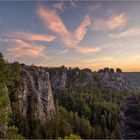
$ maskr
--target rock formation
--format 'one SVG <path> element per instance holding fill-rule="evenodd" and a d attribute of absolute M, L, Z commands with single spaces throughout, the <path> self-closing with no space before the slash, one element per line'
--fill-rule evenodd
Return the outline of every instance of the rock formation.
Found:
<path fill-rule="evenodd" d="M 93 76 L 93 72 L 89 69 L 85 69 L 81 70 L 78 68 L 69 69 L 63 66 L 62 67 L 52 68 L 47 68 L 48 72 L 49 70 L 50 75 L 50 79 L 53 91 L 59 91 L 68 89 L 71 86 L 80 88 L 89 87 L 93 87 L 97 86 L 97 82 L 96 82 L 94 77 Z"/>
<path fill-rule="evenodd" d="M 99 70 L 98 74 L 97 75 L 99 86 L 102 89 L 100 90 L 107 91 L 124 91 L 128 90 L 132 88 L 128 82 L 128 80 L 126 80 L 124 74 L 123 74 L 121 69 L 117 68 L 116 71 L 116 73 L 113 68 L 104 68 L 103 70 Z"/>
<path fill-rule="evenodd" d="M 19 106 L 21 114 L 26 118 L 28 118 L 28 112 L 30 112 L 30 109 L 33 103 L 34 112 L 33 113 L 36 119 L 42 119 L 44 120 L 53 115 L 55 111 L 53 96 L 52 92 L 54 93 L 57 91 L 66 90 L 70 87 L 83 88 L 98 88 L 102 90 L 103 91 L 122 91 L 130 89 L 129 83 L 128 83 L 120 69 L 117 69 L 115 73 L 114 69 L 104 68 L 103 70 L 99 70 L 99 72 L 93 72 L 89 69 L 85 69 L 81 70 L 79 68 L 75 68 L 73 69 L 64 67 L 64 66 L 56 68 L 46 68 L 33 66 L 21 65 L 20 77 L 19 88 L 18 86 L 19 96 Z"/>
<path fill-rule="evenodd" d="M 105 68 L 98 71 L 100 72 L 93 72 L 89 69 L 85 69 L 81 70 L 79 68 L 69 69 L 63 66 L 62 67 L 54 68 L 48 68 L 49 73 L 50 73 L 52 89 L 55 91 L 62 90 L 64 90 L 68 88 L 72 85 L 79 88 L 87 88 L 85 87 L 99 88 L 103 91 L 126 91 L 132 89 L 132 85 L 127 81 L 124 75 L 124 74 L 121 69 L 117 68 L 116 71 L 112 68 Z"/>
<path fill-rule="evenodd" d="M 44 69 L 46 68 L 41 68 L 33 66 L 29 66 L 23 65 L 21 69 L 20 77 L 19 92 L 20 104 L 20 108 L 21 114 L 25 117 L 27 117 L 28 113 L 28 109 L 29 110 L 32 103 L 34 102 L 34 109 L 35 107 L 34 115 L 36 119 L 41 119 L 45 120 L 46 118 L 51 116 L 55 111 L 54 102 L 53 98 L 52 91 L 49 78 L 49 73 Z"/>
<path fill-rule="evenodd" d="M 64 67 L 59 67 L 61 68 L 56 68 L 51 71 L 50 72 L 50 79 L 52 87 L 52 88 L 54 91 L 61 90 L 65 90 L 66 89 L 67 81 L 67 69 Z"/>
<path fill-rule="evenodd" d="M 132 97 L 134 96 L 130 97 L 126 100 L 126 102 L 122 104 L 121 108 L 121 112 L 120 113 L 122 126 L 123 130 L 123 134 L 122 138 L 125 139 L 139 139 L 140 137 L 140 101 L 139 103 L 140 99 L 140 96 Z"/>

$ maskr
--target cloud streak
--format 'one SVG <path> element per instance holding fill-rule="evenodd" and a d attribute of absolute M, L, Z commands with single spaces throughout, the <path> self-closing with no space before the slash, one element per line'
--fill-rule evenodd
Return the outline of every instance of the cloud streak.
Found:
<path fill-rule="evenodd" d="M 7 51 L 9 53 L 15 57 L 21 57 L 25 56 L 32 57 L 38 57 L 43 56 L 44 52 L 46 49 L 46 47 L 41 45 L 34 44 L 28 43 L 22 40 L 18 39 L 13 39 L 9 40 L 9 41 L 12 47 L 8 48 Z"/>
<path fill-rule="evenodd" d="M 49 10 L 48 8 L 45 8 L 42 6 L 40 4 L 37 10 L 37 13 L 42 21 L 46 26 L 46 28 L 48 28 L 52 31 L 60 35 L 61 36 L 69 35 L 69 33 L 67 29 L 63 23 L 59 15 L 53 10 Z"/>
<path fill-rule="evenodd" d="M 96 31 L 102 31 L 109 30 L 113 30 L 115 29 L 124 27 L 127 23 L 128 19 L 126 15 L 123 13 L 122 13 L 118 15 L 114 15 L 108 18 L 109 19 L 103 19 L 105 20 L 101 19 L 95 19 L 92 24 L 92 29 Z"/>
<path fill-rule="evenodd" d="M 88 47 L 80 48 L 82 47 L 78 47 L 77 46 L 76 51 L 83 54 L 94 53 L 96 53 L 100 51 L 102 49 L 100 47 L 92 48 Z"/>
<path fill-rule="evenodd" d="M 80 50 L 79 44 L 84 38 L 87 32 L 89 27 L 91 24 L 91 20 L 89 15 L 86 15 L 81 23 L 77 29 L 72 33 L 67 29 L 61 18 L 56 12 L 55 10 L 51 10 L 47 8 L 45 8 L 41 5 L 40 4 L 37 10 L 37 13 L 39 17 L 46 27 L 48 29 L 51 31 L 52 31 L 58 35 L 61 41 L 66 47 L 75 49 L 76 51 L 80 53 L 80 52 L 84 54 L 93 52 L 98 48 L 86 48 L 87 50 L 86 52 L 82 47 Z"/>
<path fill-rule="evenodd" d="M 100 3 L 94 4 L 96 3 L 92 4 L 88 6 L 87 5 L 86 11 L 90 12 L 91 13 L 92 13 L 101 8 L 101 4 Z"/>
<path fill-rule="evenodd" d="M 108 36 L 112 38 L 117 38 L 117 39 L 121 38 L 125 38 L 134 37 L 140 35 L 140 28 L 131 28 L 133 29 L 129 29 L 123 32 L 116 34 L 109 34 Z"/>
<path fill-rule="evenodd" d="M 111 56 L 102 56 L 104 57 L 92 59 L 84 60 L 85 63 L 90 63 L 88 64 L 93 63 L 94 63 L 97 62 L 95 63 L 105 62 L 103 63 L 108 62 L 109 62 L 115 59 Z"/>
<path fill-rule="evenodd" d="M 87 14 L 84 19 L 80 25 L 76 30 L 74 33 L 74 35 L 78 43 L 83 40 L 84 37 L 87 32 L 89 25 L 91 25 L 91 20 L 89 16 Z"/>
<path fill-rule="evenodd" d="M 45 41 L 49 42 L 54 40 L 58 37 L 56 35 L 52 35 L 42 34 L 38 34 L 30 32 L 13 32 L 15 33 L 11 33 L 9 36 L 8 34 L 6 35 L 13 38 L 17 38 L 29 41 Z"/>
<path fill-rule="evenodd" d="M 69 50 L 70 49 L 67 49 L 63 50 L 57 53 L 59 54 L 59 55 L 67 53 Z"/>
<path fill-rule="evenodd" d="M 64 2 L 58 2 L 54 4 L 53 7 L 57 10 L 63 11 L 67 8 L 64 6 Z"/>

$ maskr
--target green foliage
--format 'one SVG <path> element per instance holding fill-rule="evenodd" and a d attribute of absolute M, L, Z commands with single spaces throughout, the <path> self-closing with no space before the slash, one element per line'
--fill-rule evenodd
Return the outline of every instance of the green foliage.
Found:
<path fill-rule="evenodd" d="M 61 75 L 62 70 L 68 70 L 68 81 L 69 81 L 67 90 L 63 91 L 57 91 L 54 95 L 56 110 L 56 112 L 52 118 L 48 118 L 47 122 L 43 120 L 35 120 L 36 98 L 33 96 L 28 96 L 28 100 L 29 104 L 28 113 L 27 117 L 25 118 L 20 114 L 19 101 L 20 101 L 18 88 L 20 82 L 24 82 L 20 76 L 21 65 L 16 62 L 12 64 L 8 64 L 3 58 L 2 54 L 0 54 L 0 138 L 17 139 L 31 138 L 32 139 L 86 139 L 117 139 L 121 138 L 121 131 L 119 113 L 120 104 L 129 96 L 130 96 L 136 93 L 124 92 L 125 93 L 108 92 L 101 92 L 100 89 L 91 86 L 91 87 L 79 88 L 75 87 L 75 80 L 78 79 L 82 80 L 86 78 L 84 71 L 77 68 L 74 69 L 70 68 L 68 69 L 63 66 L 60 68 L 46 68 L 49 72 L 51 76 L 55 74 Z M 12 114 L 10 114 L 10 109 L 12 109 Z"/>
<path fill-rule="evenodd" d="M 76 140 L 82 140 L 82 139 L 79 135 L 71 134 L 69 136 L 65 136 L 63 140 L 69 140 L 67 139 Z"/>
<path fill-rule="evenodd" d="M 82 118 L 86 118 L 89 122 L 90 125 L 91 123 L 91 127 L 89 128 L 80 127 L 80 129 L 87 130 L 90 134 L 86 133 L 88 132 L 82 131 L 82 135 L 80 132 L 80 136 L 83 138 L 120 138 L 121 134 L 120 120 L 119 115 L 120 104 L 128 97 L 132 95 L 138 93 L 124 92 L 102 92 L 98 89 L 94 89 L 89 87 L 84 89 L 72 87 L 67 90 L 63 91 L 60 91 L 54 94 L 55 101 L 56 99 L 58 103 L 58 104 L 66 108 L 68 111 L 77 112 L 77 116 Z M 78 126 L 80 124 L 74 123 Z M 82 122 L 86 123 L 84 121 L 80 121 Z M 85 126 L 84 123 L 83 126 Z"/>
<path fill-rule="evenodd" d="M 92 133 L 92 126 L 91 126 L 89 121 L 83 117 L 80 118 L 77 113 L 69 112 L 65 109 L 66 108 L 60 107 L 58 105 L 57 110 L 57 111 L 55 115 L 52 119 L 49 119 L 46 126 L 47 126 L 46 130 L 48 130 L 45 137 L 48 138 L 56 138 L 60 137 L 64 138 L 64 137 L 69 135 L 73 133 L 78 134 L 82 137 L 85 138 L 91 138 L 93 134 Z"/>
<path fill-rule="evenodd" d="M 9 87 L 14 87 L 13 81 L 15 78 L 15 73 L 12 69 L 11 65 L 6 62 L 3 58 L 3 56 L 0 52 L 0 138 L 24 138 L 18 134 L 18 132 L 17 128 L 12 125 L 11 124 L 11 120 L 12 120 L 10 112 L 11 108 L 10 107 L 10 101 L 9 94 L 8 90 L 9 92 Z"/>
<path fill-rule="evenodd" d="M 18 133 L 18 128 L 14 126 L 10 126 L 7 133 L 7 138 L 10 139 L 26 139 L 24 137 L 19 134 Z"/>

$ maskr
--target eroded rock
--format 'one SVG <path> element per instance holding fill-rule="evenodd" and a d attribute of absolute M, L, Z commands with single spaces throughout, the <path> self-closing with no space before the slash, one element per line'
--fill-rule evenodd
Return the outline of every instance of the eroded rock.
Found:
<path fill-rule="evenodd" d="M 139 139 L 140 137 L 140 96 L 135 96 L 137 97 L 132 96 L 128 98 L 125 102 L 125 103 L 122 104 L 121 109 L 120 115 L 121 117 L 121 122 L 123 130 L 123 134 L 122 138 L 127 139 Z"/>
<path fill-rule="evenodd" d="M 24 65 L 26 66 L 22 66 L 21 72 L 20 77 L 21 75 L 21 81 L 19 86 L 19 90 L 20 96 L 19 94 L 20 102 L 20 108 L 21 114 L 25 117 L 29 116 L 28 115 L 28 111 L 30 108 L 31 104 L 33 104 L 34 108 L 34 115 L 36 119 L 42 119 L 44 120 L 52 115 L 55 111 L 53 96 L 49 78 L 49 73 L 43 68 L 32 66 L 28 66 Z"/>

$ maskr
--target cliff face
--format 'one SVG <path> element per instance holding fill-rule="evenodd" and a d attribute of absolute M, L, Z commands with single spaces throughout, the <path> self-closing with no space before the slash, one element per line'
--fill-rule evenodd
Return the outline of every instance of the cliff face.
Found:
<path fill-rule="evenodd" d="M 50 79 L 52 88 L 54 91 L 61 90 L 65 90 L 67 86 L 67 72 L 66 68 L 61 68 L 63 69 L 56 68 L 58 69 L 53 69 L 50 73 Z"/>
<path fill-rule="evenodd" d="M 99 72 L 93 72 L 89 69 L 87 69 L 81 70 L 77 68 L 73 69 L 67 69 L 66 67 L 50 68 L 44 68 L 40 67 L 32 66 L 21 65 L 21 68 L 19 85 L 18 89 L 19 93 L 19 106 L 21 114 L 26 118 L 30 117 L 29 116 L 28 113 L 31 112 L 31 108 L 34 108 L 33 115 L 36 119 L 44 120 L 53 115 L 55 111 L 53 96 L 52 91 L 55 93 L 57 91 L 66 90 L 71 87 L 82 88 L 98 88 L 102 90 L 103 91 L 122 91 L 131 89 L 128 82 L 127 81 L 124 76 L 124 75 L 120 69 L 117 69 L 116 72 L 112 69 L 106 68 L 102 70 L 99 70 Z"/>
<path fill-rule="evenodd" d="M 126 101 L 126 102 L 122 104 L 121 108 L 120 117 L 121 115 L 121 120 L 123 131 L 123 136 L 121 136 L 125 139 L 139 139 L 140 137 L 140 96 L 137 96 L 133 97 L 129 97 Z"/>
<path fill-rule="evenodd" d="M 28 111 L 30 110 L 32 102 L 33 103 L 34 111 L 34 115 L 36 119 L 41 119 L 45 120 L 46 118 L 52 116 L 55 111 L 54 102 L 53 98 L 52 91 L 49 78 L 49 73 L 43 68 L 36 67 L 32 66 L 28 66 L 24 65 L 21 69 L 20 79 L 19 90 L 19 97 L 20 111 L 23 116 L 26 117 L 28 116 Z"/>
<path fill-rule="evenodd" d="M 132 86 L 128 83 L 128 79 L 127 81 L 122 71 L 120 71 L 122 70 L 118 68 L 118 70 L 117 68 L 115 73 L 114 69 L 104 68 L 103 70 L 99 70 L 99 73 L 97 74 L 98 78 L 98 82 L 101 89 L 101 90 L 106 91 L 126 91 L 130 89 L 132 89 Z"/>
<path fill-rule="evenodd" d="M 51 81 L 52 87 L 54 91 L 60 90 L 64 90 L 70 87 L 71 85 L 76 87 L 79 88 L 98 88 L 102 90 L 103 91 L 126 91 L 132 89 L 134 89 L 133 88 L 125 77 L 123 71 L 122 73 L 121 69 L 116 69 L 116 71 L 114 71 L 114 69 L 105 68 L 101 70 L 98 71 L 100 72 L 93 72 L 89 69 L 85 69 L 81 70 L 77 68 L 73 69 L 68 69 L 64 67 L 59 67 L 61 68 L 55 68 L 51 69 L 48 68 L 49 73 L 50 71 Z"/>
<path fill-rule="evenodd" d="M 97 86 L 97 82 L 95 81 L 95 77 L 93 77 L 93 72 L 89 69 L 79 70 L 81 69 L 75 68 L 71 69 L 67 69 L 67 68 L 63 66 L 64 67 L 52 68 L 48 68 L 49 74 L 50 72 L 50 77 L 51 77 L 50 79 L 52 87 L 52 88 L 54 92 L 57 91 L 65 90 L 71 87 L 83 88 L 90 87 L 95 87 Z"/>

